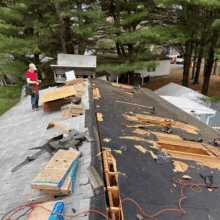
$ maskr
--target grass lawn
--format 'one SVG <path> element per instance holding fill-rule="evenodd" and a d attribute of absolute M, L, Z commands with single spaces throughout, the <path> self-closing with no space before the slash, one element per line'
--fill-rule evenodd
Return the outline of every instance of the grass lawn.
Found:
<path fill-rule="evenodd" d="M 10 109 L 11 108 L 16 104 L 19 102 L 19 98 L 12 99 L 8 98 L 0 98 L 0 116 Z"/>
<path fill-rule="evenodd" d="M 11 108 L 16 104 L 19 102 L 20 98 L 21 91 L 21 87 L 20 86 L 16 86 L 6 87 L 2 86 L 1 88 L 0 86 L 0 116 L 10 109 Z"/>

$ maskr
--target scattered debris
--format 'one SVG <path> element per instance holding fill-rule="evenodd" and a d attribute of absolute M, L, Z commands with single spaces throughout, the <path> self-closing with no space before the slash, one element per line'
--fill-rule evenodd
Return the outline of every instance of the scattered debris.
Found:
<path fill-rule="evenodd" d="M 157 132 L 150 132 L 155 135 L 160 142 L 160 139 L 166 138 L 171 139 L 183 140 L 182 139 L 180 136 L 172 134 L 168 134 Z"/>
<path fill-rule="evenodd" d="M 134 145 L 135 147 L 136 148 L 142 152 L 142 153 L 146 153 L 148 151 L 146 149 L 139 145 Z"/>
<path fill-rule="evenodd" d="M 138 213 L 137 212 L 136 219 L 139 220 L 143 220 L 144 219 L 142 215 Z"/>
<path fill-rule="evenodd" d="M 112 83 L 113 86 L 122 88 L 127 89 L 134 89 L 133 86 L 125 85 L 124 84 Z"/>
<path fill-rule="evenodd" d="M 103 141 L 106 142 L 110 142 L 112 140 L 109 138 L 104 138 Z"/>
<path fill-rule="evenodd" d="M 122 126 L 129 128 L 140 128 L 153 127 L 158 127 L 159 125 L 152 124 L 148 124 L 144 125 L 145 124 L 131 125 L 127 125 L 123 123 L 122 122 Z M 129 117 L 131 117 L 130 115 Z"/>
<path fill-rule="evenodd" d="M 122 154 L 122 151 L 120 150 L 112 150 L 115 152 L 119 154 Z"/>
<path fill-rule="evenodd" d="M 125 93 L 130 95 L 133 96 L 134 94 L 129 92 L 125 92 Z"/>
<path fill-rule="evenodd" d="M 100 156 L 102 153 L 103 152 L 99 152 L 96 156 Z"/>
<path fill-rule="evenodd" d="M 96 113 L 97 117 L 97 120 L 101 122 L 103 121 L 103 117 L 102 113 Z"/>
<path fill-rule="evenodd" d="M 195 139 L 191 139 L 183 138 L 183 140 L 197 142 L 203 142 L 203 138 L 199 137 L 201 138 Z"/>
<path fill-rule="evenodd" d="M 208 188 L 209 193 L 210 192 L 213 192 L 213 189 L 212 188 Z"/>
<path fill-rule="evenodd" d="M 97 100 L 99 100 L 101 97 L 100 93 L 98 88 L 93 88 L 93 98 Z"/>
<path fill-rule="evenodd" d="M 61 119 L 61 121 L 64 120 L 68 119 L 72 117 L 77 116 L 84 114 L 84 110 L 82 106 L 80 105 L 69 105 L 69 108 L 68 109 L 64 109 L 62 112 Z"/>
<path fill-rule="evenodd" d="M 146 131 L 141 129 L 135 129 L 132 133 L 141 135 L 145 135 L 150 136 L 151 132 L 150 131 Z"/>
<path fill-rule="evenodd" d="M 150 114 L 150 112 L 143 111 L 143 113 L 148 114 Z"/>
<path fill-rule="evenodd" d="M 211 175 L 203 175 L 200 173 L 201 178 L 203 178 L 205 182 L 205 183 L 207 186 L 208 187 L 212 187 L 213 183 L 213 176 Z"/>
<path fill-rule="evenodd" d="M 96 108 L 100 108 L 100 105 L 96 105 Z"/>
<path fill-rule="evenodd" d="M 175 169 L 172 170 L 175 172 L 183 172 L 187 171 L 188 167 L 188 165 L 187 164 L 180 161 L 173 161 L 173 166 L 174 164 Z"/>
<path fill-rule="evenodd" d="M 176 187 L 176 184 L 173 183 L 174 187 Z"/>
<path fill-rule="evenodd" d="M 150 153 L 153 159 L 156 160 L 159 158 L 152 152 L 154 151 L 150 151 Z"/>
<path fill-rule="evenodd" d="M 188 175 L 183 175 L 182 178 L 185 179 L 192 179 L 192 177 Z"/>

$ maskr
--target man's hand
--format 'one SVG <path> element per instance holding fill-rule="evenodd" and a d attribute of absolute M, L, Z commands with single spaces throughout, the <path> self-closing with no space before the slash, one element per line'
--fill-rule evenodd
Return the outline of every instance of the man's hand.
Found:
<path fill-rule="evenodd" d="M 39 84 L 39 82 L 36 82 L 37 87 Z"/>
<path fill-rule="evenodd" d="M 41 80 L 37 80 L 39 84 L 40 83 L 43 82 Z"/>

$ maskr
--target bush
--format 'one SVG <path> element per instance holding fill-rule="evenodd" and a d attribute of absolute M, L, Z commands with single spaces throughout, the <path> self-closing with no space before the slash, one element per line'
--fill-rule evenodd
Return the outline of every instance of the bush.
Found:
<path fill-rule="evenodd" d="M 4 86 L 0 87 L 0 98 L 20 98 L 21 92 L 22 87 L 19 86 L 7 87 Z"/>

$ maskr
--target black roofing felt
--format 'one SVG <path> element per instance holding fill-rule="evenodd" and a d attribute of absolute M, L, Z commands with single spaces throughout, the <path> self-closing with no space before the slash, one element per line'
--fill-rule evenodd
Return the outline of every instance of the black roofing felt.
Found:
<path fill-rule="evenodd" d="M 102 147 L 108 147 L 114 150 L 118 150 L 121 145 L 127 144 L 129 150 L 120 155 L 113 151 L 112 152 L 117 161 L 117 168 L 119 172 L 119 186 L 121 199 L 128 198 L 134 199 L 148 215 L 152 215 L 161 210 L 171 208 L 178 209 L 178 202 L 180 198 L 180 186 L 172 181 L 174 177 L 180 178 L 185 174 L 190 175 L 193 180 L 184 180 L 185 182 L 204 183 L 199 173 L 213 175 L 215 185 L 220 184 L 220 175 L 218 170 L 211 169 L 206 167 L 202 167 L 193 161 L 189 161 L 185 160 L 184 162 L 191 166 L 185 173 L 173 173 L 174 166 L 170 160 L 164 161 L 162 166 L 156 163 L 148 152 L 144 154 L 134 147 L 134 145 L 140 145 L 151 151 L 148 143 L 129 140 L 119 139 L 120 136 L 135 136 L 131 133 L 135 128 L 125 128 L 120 123 L 133 124 L 137 124 L 134 122 L 129 122 L 121 115 L 126 112 L 142 113 L 149 110 L 146 108 L 116 102 L 116 100 L 125 101 L 142 105 L 153 106 L 156 108 L 156 116 L 166 117 L 181 121 L 190 120 L 192 124 L 198 126 L 202 129 L 201 134 L 206 131 L 204 135 L 206 140 L 216 137 L 219 134 L 209 127 L 198 122 L 182 111 L 172 107 L 169 103 L 164 102 L 150 91 L 145 89 L 135 90 L 133 97 L 125 93 L 124 89 L 114 87 L 108 82 L 94 80 L 95 85 L 100 89 L 101 99 L 95 101 L 95 106 L 98 105 L 101 107 L 95 109 L 96 112 L 102 112 L 104 121 L 98 123 L 100 139 L 106 138 L 111 138 L 111 141 L 108 143 L 101 141 Z M 203 193 L 198 193 L 192 192 L 189 187 L 186 187 L 183 192 L 189 199 L 183 201 L 182 204 L 187 213 L 183 214 L 176 212 L 165 212 L 154 218 L 157 220 L 161 219 L 172 220 L 195 220 L 220 219 L 220 189 L 215 189 L 214 192 L 209 192 L 206 187 L 202 187 Z M 123 202 L 123 209 L 125 220 L 132 220 L 136 219 L 136 214 L 141 213 L 135 205 L 128 201 Z M 186 138 L 191 138 L 197 136 L 175 129 L 172 132 Z M 161 131 L 161 128 L 150 128 L 148 130 Z M 156 154 L 160 153 L 152 149 Z M 153 136 L 148 139 L 153 139 Z M 201 135 L 197 135 L 199 138 Z"/>

